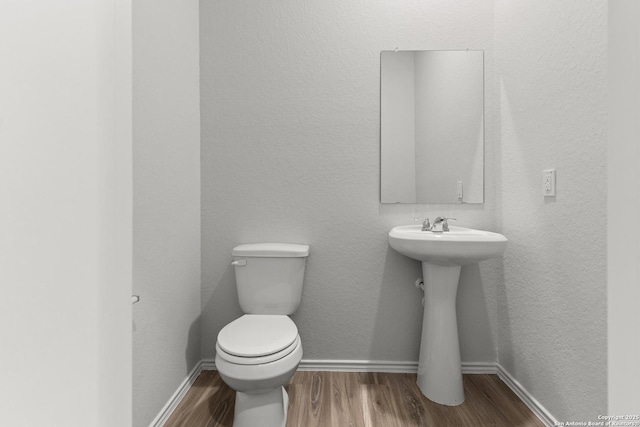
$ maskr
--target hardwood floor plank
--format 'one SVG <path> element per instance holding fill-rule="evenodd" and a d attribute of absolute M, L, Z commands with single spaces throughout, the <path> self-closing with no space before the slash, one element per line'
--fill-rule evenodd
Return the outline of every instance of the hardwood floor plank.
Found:
<path fill-rule="evenodd" d="M 330 393 L 327 382 L 328 372 L 322 372 L 308 371 L 302 372 L 298 379 L 301 382 L 289 385 L 289 409 L 286 426 L 291 427 L 305 426 L 312 427 L 320 427 L 330 425 L 331 420 L 330 405 Z"/>
<path fill-rule="evenodd" d="M 416 383 L 416 374 L 298 371 L 285 387 L 289 395 L 287 427 L 423 427 L 427 426 L 446 427 L 543 427 L 545 426 L 496 375 L 463 375 L 465 401 L 460 405 L 452 407 L 436 404 L 423 396 Z M 169 427 L 232 427 L 235 398 L 235 392 L 222 381 L 217 371 L 203 371 L 194 383 L 165 425 Z"/>
<path fill-rule="evenodd" d="M 386 384 L 388 374 L 384 373 L 376 372 L 359 372 L 355 373 L 342 373 L 350 376 L 353 375 L 357 376 L 361 384 Z"/>
<path fill-rule="evenodd" d="M 497 426 L 521 426 L 544 427 L 544 425 L 526 406 L 508 386 L 504 383 L 495 375 L 488 375 L 481 378 L 475 378 L 481 376 L 473 376 L 469 380 L 479 385 L 478 387 L 482 392 L 483 407 L 495 415 L 495 421 Z"/>
<path fill-rule="evenodd" d="M 233 410 L 235 399 L 235 392 L 226 386 L 216 371 L 203 371 L 196 380 L 172 415 L 165 424 L 166 427 L 211 426 L 227 426 L 231 427 L 233 418 Z M 191 408 L 187 411 L 177 409 L 181 407 Z"/>
<path fill-rule="evenodd" d="M 331 399 L 330 409 L 331 411 L 331 418 L 330 425 L 354 427 L 365 427 L 361 390 L 358 377 L 354 375 L 345 375 L 339 372 L 329 372 L 329 384 Z"/>
<path fill-rule="evenodd" d="M 415 375 L 405 374 L 387 375 L 387 381 L 393 391 L 393 399 L 399 408 L 399 415 L 403 424 L 407 426 L 421 426 L 430 425 L 428 420 L 426 407 L 424 401 L 425 399 L 417 386 Z"/>
<path fill-rule="evenodd" d="M 365 384 L 361 386 L 362 404 L 364 419 L 364 425 L 367 427 L 375 427 L 379 426 L 392 427 L 405 427 L 401 420 L 396 408 L 393 404 L 392 390 L 388 384 Z"/>
<path fill-rule="evenodd" d="M 480 425 L 488 427 L 496 427 L 495 407 L 487 405 L 488 397 L 484 391 L 483 382 L 486 381 L 486 377 L 478 375 L 467 375 L 463 377 L 465 396 L 465 401 L 472 407 L 475 412 Z"/>
<path fill-rule="evenodd" d="M 209 413 L 208 422 L 205 424 L 198 421 L 194 420 L 188 426 L 206 425 L 208 427 L 232 427 L 234 414 L 235 396 L 235 391 L 225 385 L 218 388 L 220 395 L 216 398 L 208 398 L 208 411 Z M 206 415 L 205 413 L 205 420 L 207 420 Z"/>

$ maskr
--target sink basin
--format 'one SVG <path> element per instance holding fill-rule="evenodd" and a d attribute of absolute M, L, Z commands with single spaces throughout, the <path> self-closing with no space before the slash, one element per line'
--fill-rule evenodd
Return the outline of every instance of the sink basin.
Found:
<path fill-rule="evenodd" d="M 438 232 L 422 231 L 420 225 L 396 226 L 388 234 L 389 243 L 393 249 L 406 256 L 422 262 L 424 298 L 424 307 L 422 331 L 417 378 L 418 387 L 426 397 L 437 403 L 450 406 L 459 405 L 464 401 L 456 311 L 455 305 L 461 266 L 496 257 L 502 256 L 508 240 L 501 234 L 455 226 L 450 226 L 449 232 Z"/>
<path fill-rule="evenodd" d="M 485 231 L 455 226 L 450 226 L 450 232 L 439 232 L 421 231 L 421 225 L 396 226 L 389 233 L 389 242 L 392 248 L 402 254 L 413 259 L 438 265 L 464 265 L 475 263 L 502 255 L 508 240 L 501 234 Z"/>

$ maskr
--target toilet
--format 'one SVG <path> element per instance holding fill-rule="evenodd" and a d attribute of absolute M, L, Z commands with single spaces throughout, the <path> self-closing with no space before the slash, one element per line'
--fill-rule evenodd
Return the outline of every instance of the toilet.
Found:
<path fill-rule="evenodd" d="M 227 325 L 220 331 L 217 338 L 215 364 L 220 376 L 224 382 L 236 391 L 236 396 L 233 427 L 285 427 L 288 403 L 288 395 L 283 387 L 294 374 L 302 358 L 302 346 L 296 325 L 289 317 L 300 306 L 306 258 L 309 254 L 309 245 L 277 243 L 256 243 L 236 246 L 232 252 L 240 307 L 245 314 Z"/>

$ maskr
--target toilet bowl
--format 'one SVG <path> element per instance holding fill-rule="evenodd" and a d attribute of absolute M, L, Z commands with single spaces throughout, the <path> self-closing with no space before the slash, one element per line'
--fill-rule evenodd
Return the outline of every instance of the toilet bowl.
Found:
<path fill-rule="evenodd" d="M 283 387 L 294 374 L 301 360 L 303 352 L 297 328 L 287 315 L 244 315 L 224 327 L 218 336 L 215 363 L 220 375 L 224 382 L 236 391 L 236 400 L 234 412 L 234 427 L 270 426 L 281 427 L 285 426 L 288 403 L 288 396 Z"/>
<path fill-rule="evenodd" d="M 215 365 L 223 381 L 236 391 L 233 427 L 285 427 L 289 400 L 284 386 L 294 374 L 301 360 L 303 352 L 301 341 L 296 325 L 288 316 L 298 308 L 300 302 L 305 261 L 310 247 L 303 245 L 278 243 L 241 245 L 234 248 L 233 252 L 239 300 L 241 307 L 246 314 L 226 325 L 217 336 Z"/>

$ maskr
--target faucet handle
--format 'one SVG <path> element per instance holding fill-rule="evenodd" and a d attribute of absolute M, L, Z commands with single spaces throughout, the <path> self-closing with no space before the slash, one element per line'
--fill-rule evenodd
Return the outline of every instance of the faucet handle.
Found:
<path fill-rule="evenodd" d="M 449 220 L 456 221 L 456 219 L 454 218 L 449 218 L 443 217 L 443 231 L 450 231 L 448 222 Z"/>
<path fill-rule="evenodd" d="M 440 216 L 435 219 L 433 224 L 434 228 L 437 226 L 441 226 L 442 228 L 443 229 L 439 230 L 436 229 L 436 231 L 450 231 L 449 230 L 448 220 L 457 220 L 454 218 L 449 218 L 441 216 Z"/>
<path fill-rule="evenodd" d="M 422 231 L 430 231 L 432 226 L 431 227 L 430 221 L 428 217 L 419 218 L 415 218 L 414 216 L 414 221 L 423 221 L 422 227 Z"/>
<path fill-rule="evenodd" d="M 445 231 L 449 231 L 449 220 L 453 221 L 457 221 L 457 219 L 453 218 L 445 218 L 444 220 L 444 224 L 442 224 L 442 230 Z"/>

